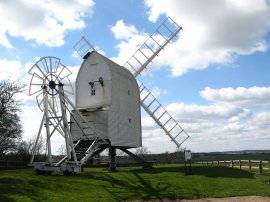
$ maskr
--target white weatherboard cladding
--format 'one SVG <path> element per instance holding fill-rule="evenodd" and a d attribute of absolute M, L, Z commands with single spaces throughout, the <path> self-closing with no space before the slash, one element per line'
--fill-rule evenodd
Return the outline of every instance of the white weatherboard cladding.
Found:
<path fill-rule="evenodd" d="M 82 113 L 86 119 L 93 127 L 93 131 L 88 128 L 84 129 L 85 133 L 91 136 L 91 134 L 96 132 L 105 139 L 109 139 L 112 146 L 127 147 L 139 147 L 142 145 L 141 130 L 140 105 L 140 97 L 139 88 L 137 82 L 133 76 L 129 71 L 96 52 L 92 52 L 84 61 L 79 71 L 76 81 L 76 106 Z M 71 130 L 73 137 L 75 141 L 82 137 L 77 123 L 73 123 Z M 88 82 L 94 82 L 95 95 L 91 95 L 91 87 Z M 104 83 L 103 87 L 98 81 L 101 76 Z M 84 125 L 83 121 L 78 125 Z"/>
<path fill-rule="evenodd" d="M 111 72 L 112 82 L 112 95 L 118 95 L 116 96 L 112 96 L 112 105 L 110 109 L 109 124 L 109 131 L 113 132 L 108 134 L 112 144 L 115 144 L 115 146 L 119 146 L 123 145 L 131 147 L 137 147 L 141 146 L 141 131 L 140 114 L 139 91 L 137 83 L 133 76 L 126 70 L 118 69 L 114 68 Z"/>
<path fill-rule="evenodd" d="M 91 108 L 98 108 L 102 106 L 109 106 L 111 103 L 111 80 L 109 68 L 105 60 L 101 57 L 96 54 L 91 54 L 82 64 L 77 76 L 76 83 L 76 107 L 80 109 Z M 93 89 L 95 92 L 95 96 L 91 96 L 91 91 L 92 89 L 89 82 L 94 82 Z M 99 78 L 102 78 L 104 84 L 103 88 L 99 82 Z"/>

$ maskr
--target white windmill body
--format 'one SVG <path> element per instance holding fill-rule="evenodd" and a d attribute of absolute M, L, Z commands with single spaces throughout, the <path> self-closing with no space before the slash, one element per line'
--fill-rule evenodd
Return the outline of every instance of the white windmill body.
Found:
<path fill-rule="evenodd" d="M 71 116 L 71 133 L 74 141 L 83 140 L 93 140 L 97 137 L 96 132 L 101 137 L 109 142 L 110 146 L 117 147 L 134 148 L 142 146 L 140 104 L 140 91 L 136 80 L 132 74 L 125 68 L 117 64 L 95 51 L 91 51 L 85 58 L 81 66 L 76 79 L 76 107 L 81 113 L 87 121 L 91 124 L 91 128 L 87 127 L 84 122 L 76 122 L 76 114 L 72 113 Z"/>
<path fill-rule="evenodd" d="M 54 170 L 61 170 L 68 175 L 81 171 L 81 166 L 91 158 L 108 148 L 110 157 L 109 168 L 112 172 L 116 167 L 116 149 L 120 149 L 142 163 L 143 167 L 151 167 L 153 163 L 147 162 L 133 154 L 127 149 L 142 147 L 141 118 L 141 106 L 165 133 L 178 148 L 189 136 L 173 117 L 168 112 L 151 92 L 142 84 L 138 85 L 136 78 L 160 52 L 178 33 L 182 28 L 177 25 L 169 16 L 130 58 L 123 67 L 119 65 L 97 52 L 84 37 L 73 47 L 84 60 L 79 70 L 76 80 L 76 87 L 75 104 L 72 103 L 66 95 L 68 88 L 72 88 L 68 77 L 71 73 L 65 66 L 60 63 L 60 59 L 53 57 L 43 58 L 34 65 L 29 72 L 32 76 L 29 92 L 30 96 L 37 93 L 37 103 L 44 115 L 41 121 L 40 127 L 32 155 L 30 163 L 37 170 L 46 172 Z M 57 162 L 53 162 L 51 148 L 51 137 L 56 132 L 64 137 L 66 145 L 67 154 L 64 158 Z M 43 126 L 45 124 L 48 156 L 48 160 L 41 164 L 33 162 L 36 151 L 36 146 L 40 137 Z M 61 110 L 57 113 L 57 103 Z M 70 123 L 68 120 L 68 112 L 70 115 Z"/>

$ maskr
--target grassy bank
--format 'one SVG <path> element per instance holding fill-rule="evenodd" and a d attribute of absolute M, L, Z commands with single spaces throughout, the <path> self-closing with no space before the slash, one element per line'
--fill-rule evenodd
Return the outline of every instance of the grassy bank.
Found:
<path fill-rule="evenodd" d="M 120 172 L 110 173 L 105 171 L 101 168 L 94 168 L 85 169 L 85 172 L 71 177 L 62 176 L 62 173 L 55 173 L 51 176 L 37 176 L 31 169 L 21 170 L 0 171 L 0 201 L 122 201 L 138 199 L 150 200 L 167 198 L 172 199 L 212 197 L 224 197 L 249 195 L 270 196 L 270 185 L 265 183 L 270 177 L 258 175 L 234 168 L 203 166 L 197 165 L 192 168 L 193 175 L 185 176 L 184 165 L 164 165 L 162 166 L 157 166 L 153 169 L 148 170 L 144 170 L 140 168 L 119 168 Z"/>

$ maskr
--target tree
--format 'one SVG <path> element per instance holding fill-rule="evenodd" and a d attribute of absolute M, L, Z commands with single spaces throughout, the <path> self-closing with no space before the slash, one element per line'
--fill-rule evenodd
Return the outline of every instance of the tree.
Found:
<path fill-rule="evenodd" d="M 20 118 L 18 114 L 20 111 L 21 102 L 15 98 L 17 94 L 22 92 L 25 85 L 23 85 L 17 82 L 4 81 L 0 81 L 0 157 L 4 155 L 9 152 L 16 150 L 17 146 L 17 144 L 20 140 L 22 135 L 22 126 L 20 122 Z"/>
<path fill-rule="evenodd" d="M 135 154 L 141 156 L 148 154 L 150 154 L 150 152 L 149 152 L 147 147 L 143 146 L 142 147 L 136 148 Z"/>
<path fill-rule="evenodd" d="M 31 156 L 32 154 L 33 149 L 37 138 L 37 135 L 32 136 L 34 137 L 29 138 L 26 140 L 21 140 L 17 146 L 17 151 L 15 152 L 19 155 L 27 155 Z M 36 147 L 36 151 L 35 155 L 43 155 L 41 154 L 45 152 L 45 139 L 41 136 L 38 141 Z"/>

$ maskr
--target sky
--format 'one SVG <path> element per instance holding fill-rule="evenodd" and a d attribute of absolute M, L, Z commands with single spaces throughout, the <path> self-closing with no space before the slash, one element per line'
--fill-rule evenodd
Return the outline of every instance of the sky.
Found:
<path fill-rule="evenodd" d="M 0 0 L 0 80 L 17 80 L 27 85 L 25 92 L 17 96 L 23 103 L 21 115 L 24 139 L 28 139 L 37 134 L 42 115 L 36 104 L 35 96 L 28 96 L 28 89 L 31 76 L 27 72 L 39 58 L 45 56 L 54 56 L 60 58 L 62 63 L 72 71 L 71 81 L 73 85 L 82 60 L 72 48 L 82 36 L 86 37 L 99 52 L 122 66 L 168 15 L 183 28 L 179 35 L 156 57 L 147 69 L 138 79 L 148 87 L 178 123 L 183 127 L 190 137 L 181 147 L 196 152 L 227 151 L 237 150 L 270 149 L 270 52 L 269 48 L 270 40 L 270 0 L 166 0 L 117 0 L 113 1 L 105 0 L 60 0 L 56 1 L 50 0 Z M 164 133 L 142 109 L 142 143 L 152 153 L 170 152 L 175 151 L 176 147 Z M 60 137 L 53 137 L 53 151 L 57 153 L 58 149 L 63 142 Z"/>

